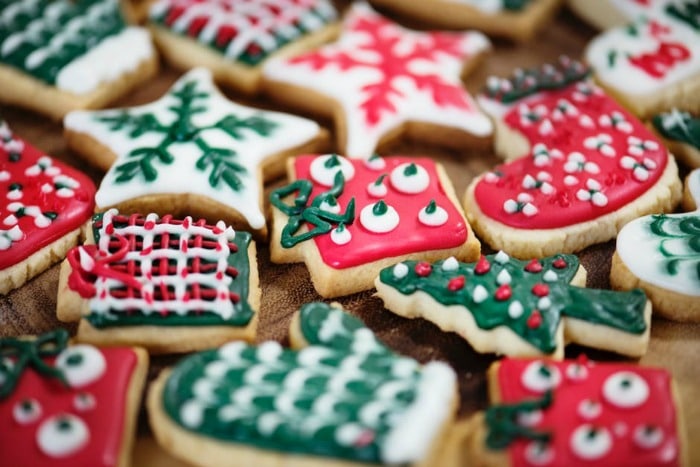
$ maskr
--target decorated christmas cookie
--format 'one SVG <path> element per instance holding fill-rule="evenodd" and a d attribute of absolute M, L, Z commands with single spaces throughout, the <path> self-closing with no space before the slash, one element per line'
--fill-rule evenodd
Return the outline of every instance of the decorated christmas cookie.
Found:
<path fill-rule="evenodd" d="M 260 296 L 255 249 L 250 234 L 227 227 L 222 221 L 210 226 L 203 220 L 194 221 L 191 217 L 176 219 L 168 215 L 121 215 L 115 209 L 94 216 L 91 233 L 86 244 L 70 251 L 62 266 L 57 301 L 57 316 L 64 321 L 80 321 L 77 337 L 80 342 L 141 345 L 153 353 L 182 352 L 207 348 L 234 339 L 252 340 L 255 335 Z"/>
<path fill-rule="evenodd" d="M 150 7 L 149 22 L 155 40 L 166 59 L 179 68 L 187 69 L 197 66 L 204 66 L 212 71 L 216 80 L 227 84 L 247 93 L 257 92 L 260 88 L 262 66 L 270 57 L 305 51 L 330 39 L 337 33 L 337 13 L 331 0 L 158 0 Z"/>
<path fill-rule="evenodd" d="M 423 365 L 412 359 L 395 354 L 381 343 L 360 320 L 324 303 L 311 303 L 303 306 L 292 322 L 291 339 L 299 348 L 293 350 L 282 348 L 277 342 L 269 341 L 256 346 L 235 342 L 187 357 L 171 369 L 163 371 L 151 387 L 147 404 L 151 426 L 159 443 L 172 454 L 187 461 L 203 465 L 231 466 L 270 465 L 301 466 L 354 466 L 380 464 L 438 466 L 442 436 L 450 424 L 457 404 L 456 377 L 450 366 L 438 361 Z"/>
<path fill-rule="evenodd" d="M 638 17 L 631 23 L 605 31 L 590 42 L 585 51 L 585 58 L 594 70 L 597 81 L 623 104 L 643 119 L 680 105 L 685 110 L 700 111 L 700 41 L 700 9 L 696 0 L 661 1 L 647 14 Z"/>
<path fill-rule="evenodd" d="M 158 61 L 147 30 L 125 24 L 118 0 L 0 0 L 0 83 L 0 102 L 25 107 L 59 119 L 72 109 L 97 108 L 125 94 L 138 84 L 156 74 Z"/>
<path fill-rule="evenodd" d="M 598 466 L 687 466 L 685 435 L 682 428 L 680 408 L 672 376 L 664 369 L 623 364 L 591 362 L 584 359 L 560 361 L 506 359 L 493 364 L 488 373 L 491 407 L 474 417 L 474 431 L 467 445 L 466 454 L 470 461 L 482 466 L 571 466 L 575 465 Z"/>
<path fill-rule="evenodd" d="M 468 341 L 477 351 L 516 356 L 546 356 L 563 359 L 565 343 L 576 343 L 636 357 L 644 355 L 649 340 L 651 305 L 642 291 L 619 292 L 585 288 L 586 272 L 574 255 L 560 255 L 527 261 L 511 258 L 502 251 L 496 254 L 483 256 L 476 263 L 462 263 L 453 258 L 431 263 L 419 261 L 405 261 L 382 270 L 375 282 L 378 295 L 390 311 L 408 318 L 422 317 L 436 324 L 444 331 L 455 332 Z"/>
<path fill-rule="evenodd" d="M 563 57 L 555 65 L 545 64 L 541 69 L 518 70 L 511 79 L 490 78 L 479 102 L 496 121 L 496 151 L 508 161 L 474 180 L 466 191 L 465 211 L 477 234 L 494 248 L 520 258 L 542 257 L 559 253 L 572 253 L 591 245 L 613 239 L 623 224 L 647 213 L 672 211 L 680 199 L 681 184 L 676 163 L 653 133 L 587 79 L 588 70 L 579 63 Z"/>
<path fill-rule="evenodd" d="M 414 18 L 422 23 L 444 28 L 459 29 L 478 29 L 490 35 L 500 36 L 522 41 L 529 40 L 550 21 L 561 1 L 557 0 L 425 0 L 421 1 L 403 0 L 371 0 L 371 3 L 402 15 Z"/>
<path fill-rule="evenodd" d="M 323 297 L 336 297 L 370 289 L 380 269 L 403 259 L 435 260 L 453 255 L 465 261 L 477 259 L 481 247 L 465 219 L 448 178 L 440 165 L 429 159 L 394 156 L 383 158 L 376 156 L 365 161 L 328 154 L 300 156 L 288 163 L 290 184 L 272 191 L 271 202 L 273 206 L 272 231 L 270 246 L 272 262 L 281 263 L 304 261 L 307 265 L 316 291 Z"/>
<path fill-rule="evenodd" d="M 335 117 L 337 139 L 340 152 L 352 158 L 368 159 L 379 145 L 403 134 L 429 142 L 463 148 L 489 145 L 493 125 L 480 111 L 461 83 L 460 75 L 464 69 L 476 66 L 478 60 L 490 47 L 487 38 L 479 33 L 418 32 L 406 29 L 376 13 L 365 2 L 354 2 L 344 18 L 342 34 L 337 41 L 313 51 L 287 58 L 272 59 L 264 66 L 263 75 L 268 93 L 275 99 L 317 114 Z"/>
<path fill-rule="evenodd" d="M 149 212 L 206 218 L 212 223 L 222 219 L 237 229 L 250 230 L 262 236 L 266 234 L 265 217 L 262 210 L 262 184 L 264 180 L 283 173 L 286 156 L 302 151 L 316 150 L 326 135 L 315 122 L 285 114 L 264 111 L 236 104 L 228 100 L 215 88 L 209 71 L 199 68 L 189 72 L 177 81 L 166 95 L 156 102 L 138 107 L 97 111 L 76 111 L 66 116 L 64 123 L 69 146 L 102 167 L 109 168 L 96 195 L 97 210 L 102 211 L 115 206 L 123 212 Z"/>
<path fill-rule="evenodd" d="M 654 116 L 652 122 L 656 131 L 662 136 L 666 145 L 676 157 L 680 161 L 689 167 L 694 168 L 700 168 L 700 118 L 698 114 L 694 115 L 688 112 L 683 112 L 674 108 L 671 111 Z"/>
<path fill-rule="evenodd" d="M 7 124 L 0 118 L 0 295 L 20 286 L 65 256 L 66 252 L 76 244 L 93 211 L 95 187 L 87 176 L 63 163 L 44 154 L 13 134 Z"/>
<path fill-rule="evenodd" d="M 676 0 L 567 0 L 567 6 L 580 17 L 591 25 L 601 29 L 607 29 L 618 26 L 622 26 L 641 16 L 652 16 Z"/>
<path fill-rule="evenodd" d="M 145 381 L 148 359 L 146 352 L 137 348 L 97 348 L 90 345 L 68 345 L 68 333 L 62 329 L 30 339 L 0 338 L 0 449 L 3 466 L 127 466 L 131 464 L 131 452 L 143 385 Z"/>
<path fill-rule="evenodd" d="M 693 171 L 686 179 L 686 203 L 689 207 L 694 206 L 694 211 L 681 214 L 658 214 L 641 217 L 625 225 L 618 235 L 616 249 L 612 262 L 610 280 L 613 287 L 626 290 L 636 287 L 643 288 L 652 301 L 655 313 L 674 320 L 700 322 L 700 207 L 700 169 Z"/>

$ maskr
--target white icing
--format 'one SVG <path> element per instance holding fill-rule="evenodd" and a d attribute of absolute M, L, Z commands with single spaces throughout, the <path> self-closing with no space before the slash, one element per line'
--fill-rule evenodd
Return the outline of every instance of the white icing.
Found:
<path fill-rule="evenodd" d="M 354 177 L 355 169 L 351 162 L 341 156 L 330 154 L 316 157 L 310 164 L 310 175 L 312 180 L 324 186 L 329 187 L 333 185 L 336 174 L 340 171 L 343 175 L 345 181 L 349 181 Z M 338 165 L 327 166 L 334 157 Z"/>
<path fill-rule="evenodd" d="M 74 397 L 73 402 L 73 407 L 78 411 L 83 412 L 91 410 L 96 407 L 96 399 L 92 394 L 88 393 L 79 393 Z"/>
<path fill-rule="evenodd" d="M 418 218 L 420 222 L 424 225 L 431 227 L 436 227 L 444 225 L 448 220 L 448 215 L 446 210 L 440 206 L 436 206 L 434 213 L 429 213 L 426 211 L 427 207 L 422 208 L 419 213 Z"/>
<path fill-rule="evenodd" d="M 192 399 L 185 402 L 180 409 L 180 419 L 186 427 L 194 429 L 198 428 L 203 422 L 205 407 L 203 403 L 195 399 Z"/>
<path fill-rule="evenodd" d="M 515 300 L 509 304 L 508 311 L 509 316 L 513 319 L 517 319 L 522 315 L 524 311 L 524 307 L 523 306 L 519 301 Z"/>
<path fill-rule="evenodd" d="M 502 269 L 498 274 L 496 278 L 496 280 L 497 284 L 501 285 L 510 284 L 512 280 L 512 277 L 509 272 L 506 269 Z"/>
<path fill-rule="evenodd" d="M 548 297 L 543 297 L 538 300 L 538 302 L 537 306 L 539 310 L 545 310 L 551 307 L 552 303 L 550 298 Z"/>
<path fill-rule="evenodd" d="M 633 438 L 636 445 L 644 449 L 654 449 L 661 445 L 665 438 L 663 430 L 659 427 L 641 425 L 636 427 L 633 433 Z"/>
<path fill-rule="evenodd" d="M 406 194 L 416 194 L 424 192 L 429 186 L 430 182 L 430 178 L 426 169 L 419 164 L 411 163 L 403 163 L 394 168 L 391 173 L 389 178 L 392 185 L 398 192 Z M 415 167 L 416 173 L 408 175 L 406 171 L 411 169 Z"/>
<path fill-rule="evenodd" d="M 554 365 L 550 365 L 543 361 L 534 361 L 526 367 L 521 376 L 521 382 L 525 388 L 533 392 L 542 393 L 555 388 L 561 383 L 561 374 L 558 368 Z"/>
<path fill-rule="evenodd" d="M 503 250 L 501 250 L 495 255 L 494 259 L 497 263 L 501 264 L 505 264 L 509 262 L 510 258 Z"/>
<path fill-rule="evenodd" d="M 401 279 L 405 277 L 408 273 L 409 269 L 407 265 L 403 263 L 399 263 L 394 266 L 392 271 L 395 278 L 397 279 Z"/>
<path fill-rule="evenodd" d="M 474 302 L 478 304 L 481 303 L 487 299 L 489 295 L 487 290 L 484 286 L 480 285 L 477 285 L 474 289 L 472 294 L 472 298 Z"/>
<path fill-rule="evenodd" d="M 550 465 L 554 459 L 555 455 L 554 449 L 548 444 L 536 441 L 532 441 L 526 446 L 524 455 L 526 460 L 531 464 L 537 466 L 543 466 Z"/>
<path fill-rule="evenodd" d="M 371 170 L 379 171 L 384 169 L 386 166 L 386 161 L 382 157 L 377 155 L 374 155 L 365 161 L 365 166 Z"/>
<path fill-rule="evenodd" d="M 613 443 L 612 434 L 605 428 L 597 428 L 591 425 L 585 424 L 578 427 L 572 434 L 570 440 L 570 447 L 575 455 L 584 460 L 593 460 L 602 458 L 612 449 Z M 593 435 L 590 433 L 596 433 Z"/>
<path fill-rule="evenodd" d="M 528 411 L 520 412 L 517 415 L 517 423 L 522 426 L 528 427 L 532 427 L 536 426 L 541 422 L 543 418 L 543 414 L 541 410 L 532 410 Z"/>
<path fill-rule="evenodd" d="M 57 369 L 61 370 L 69 385 L 74 388 L 79 388 L 87 385 L 99 379 L 106 372 L 106 361 L 101 351 L 92 345 L 81 344 L 68 347 L 59 354 L 56 360 L 55 365 Z"/>
<path fill-rule="evenodd" d="M 320 203 L 319 208 L 320 210 L 328 212 L 333 214 L 337 214 L 341 212 L 341 208 L 339 204 L 333 198 L 333 205 L 327 198 Z"/>
<path fill-rule="evenodd" d="M 588 367 L 580 363 L 572 363 L 567 366 L 565 371 L 567 379 L 574 381 L 583 381 L 588 378 L 589 372 Z"/>
<path fill-rule="evenodd" d="M 352 235 L 348 228 L 344 228 L 340 231 L 339 228 L 335 228 L 330 232 L 330 237 L 332 242 L 338 245 L 345 245 L 349 243 L 352 239 Z"/>
<path fill-rule="evenodd" d="M 550 269 L 546 271 L 543 275 L 543 280 L 546 282 L 554 282 L 558 281 L 558 274 L 554 271 Z"/>
<path fill-rule="evenodd" d="M 74 415 L 65 413 L 55 415 L 45 420 L 40 426 L 36 433 L 36 440 L 40 450 L 45 454 L 54 458 L 62 458 L 70 455 L 78 451 L 88 444 L 90 437 L 90 433 L 87 424 L 81 419 Z"/>
<path fill-rule="evenodd" d="M 459 261 L 453 256 L 449 257 L 443 261 L 442 266 L 441 266 L 444 271 L 456 271 L 459 267 Z"/>
<path fill-rule="evenodd" d="M 276 361 L 282 353 L 283 350 L 279 342 L 275 341 L 267 341 L 258 346 L 257 351 L 257 358 L 262 362 L 268 363 Z"/>
<path fill-rule="evenodd" d="M 369 231 L 375 233 L 386 233 L 395 229 L 399 225 L 400 220 L 398 212 L 391 206 L 387 205 L 387 211 L 381 215 L 375 215 L 373 211 L 375 204 L 369 204 L 362 209 L 360 215 L 360 224 Z"/>
<path fill-rule="evenodd" d="M 583 419 L 588 420 L 592 420 L 598 417 L 602 412 L 602 405 L 598 402 L 592 399 L 585 399 L 578 404 L 577 412 Z"/>
<path fill-rule="evenodd" d="M 29 399 L 23 399 L 18 401 L 14 404 L 12 412 L 14 421 L 21 425 L 27 425 L 32 423 L 39 419 L 43 412 L 40 402 L 35 399 L 31 398 Z M 2 386 L 2 382 L 0 382 L 0 386 Z"/>
<path fill-rule="evenodd" d="M 644 378 L 637 374 L 629 371 L 620 371 L 609 376 L 605 381 L 602 389 L 605 400 L 609 403 L 617 407 L 626 408 L 632 408 L 641 406 L 648 400 L 650 392 L 648 384 Z"/>
<path fill-rule="evenodd" d="M 388 188 L 383 181 L 380 183 L 372 182 L 367 185 L 367 191 L 370 196 L 377 198 L 382 198 L 386 196 L 388 192 Z"/>

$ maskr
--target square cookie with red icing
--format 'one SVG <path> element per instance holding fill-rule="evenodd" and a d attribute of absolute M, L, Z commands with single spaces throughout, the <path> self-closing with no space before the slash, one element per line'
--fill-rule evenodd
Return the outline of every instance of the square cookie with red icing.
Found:
<path fill-rule="evenodd" d="M 12 133 L 6 122 L 0 119 L 0 294 L 4 294 L 20 286 L 64 257 L 67 251 L 77 243 L 93 211 L 95 186 L 85 174 L 43 153 Z"/>
<path fill-rule="evenodd" d="M 153 353 L 185 352 L 210 347 L 234 339 L 253 340 L 256 332 L 257 316 L 260 306 L 260 294 L 255 245 L 249 233 L 234 230 L 222 222 L 211 225 L 202 219 L 194 220 L 190 217 L 179 219 L 169 215 L 123 215 L 114 210 L 95 215 L 86 243 L 71 250 L 61 268 L 57 301 L 57 316 L 63 321 L 79 321 L 77 340 L 81 342 L 143 346 Z"/>
<path fill-rule="evenodd" d="M 300 156 L 288 162 L 289 185 L 272 191 L 272 232 L 270 246 L 272 261 L 277 263 L 306 262 L 316 291 L 324 297 L 336 297 L 371 289 L 376 276 L 382 268 L 405 259 L 433 260 L 453 256 L 466 261 L 478 258 L 481 246 L 464 217 L 451 184 L 441 165 L 428 158 L 414 158 L 401 156 L 373 157 L 368 160 L 350 159 L 333 154 Z"/>
<path fill-rule="evenodd" d="M 473 417 L 473 431 L 467 443 L 466 456 L 481 466 L 565 466 L 576 465 L 599 466 L 687 466 L 687 442 L 682 422 L 682 410 L 672 375 L 665 369 L 626 364 L 593 362 L 584 359 L 555 362 L 544 360 L 523 360 L 506 358 L 492 365 L 488 372 L 490 408 Z"/>
<path fill-rule="evenodd" d="M 91 345 L 69 345 L 67 331 L 62 329 L 31 338 L 0 337 L 0 457 L 4 466 L 131 466 L 131 455 L 142 391 L 145 382 L 149 356 L 143 349 L 128 347 L 97 348 Z"/>

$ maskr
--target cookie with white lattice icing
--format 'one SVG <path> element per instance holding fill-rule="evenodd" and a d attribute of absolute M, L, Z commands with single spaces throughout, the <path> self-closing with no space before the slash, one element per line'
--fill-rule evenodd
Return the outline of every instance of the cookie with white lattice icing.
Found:
<path fill-rule="evenodd" d="M 95 187 L 92 181 L 84 174 L 62 162 L 50 157 L 12 133 L 6 122 L 0 118 L 0 294 L 4 294 L 20 286 L 33 277 L 39 274 L 64 257 L 67 251 L 78 242 L 93 211 Z"/>
<path fill-rule="evenodd" d="M 299 152 L 318 150 L 324 143 L 327 134 L 314 121 L 282 113 L 265 111 L 232 103 L 217 90 L 207 69 L 197 68 L 182 76 L 163 97 L 153 103 L 129 108 L 72 112 L 63 119 L 69 146 L 101 167 L 109 170 L 103 179 L 96 195 L 96 208 L 99 212 L 114 207 L 123 212 L 149 212 L 206 218 L 211 223 L 223 220 L 238 229 L 251 231 L 264 238 L 267 231 L 263 206 L 262 182 L 283 173 L 285 158 Z"/>
<path fill-rule="evenodd" d="M 349 157 L 367 159 L 374 153 L 378 146 L 404 135 L 422 141 L 464 149 L 490 147 L 492 130 L 491 122 L 476 106 L 460 79 L 462 72 L 474 67 L 490 47 L 488 39 L 479 32 L 428 32 L 409 30 L 376 13 L 364 2 L 354 2 L 345 14 L 340 37 L 336 41 L 309 52 L 270 60 L 263 68 L 264 89 L 276 100 L 310 112 L 335 118 L 338 151 Z"/>
<path fill-rule="evenodd" d="M 625 225 L 618 235 L 610 276 L 611 285 L 616 288 L 626 290 L 637 287 L 643 288 L 653 303 L 654 313 L 673 320 L 700 322 L 700 208 L 700 169 L 696 169 L 687 176 L 684 203 L 692 212 L 669 214 L 654 214 L 638 218 Z"/>
<path fill-rule="evenodd" d="M 202 66 L 211 70 L 216 80 L 249 94 L 260 91 L 262 66 L 272 57 L 298 53 L 312 48 L 330 39 L 337 34 L 337 13 L 331 0 L 159 0 L 151 4 L 149 12 L 149 26 L 164 57 L 175 66 L 186 70 L 196 66 Z"/>
<path fill-rule="evenodd" d="M 678 160 L 682 163 L 691 168 L 700 168 L 700 113 L 691 113 L 674 108 L 670 111 L 655 115 L 651 121 L 656 132 L 662 137 L 665 144 Z"/>
<path fill-rule="evenodd" d="M 93 216 L 92 228 L 85 244 L 71 250 L 61 267 L 57 301 L 57 317 L 63 321 L 80 321 L 76 338 L 81 342 L 143 346 L 153 353 L 187 352 L 217 345 L 232 339 L 254 340 L 260 303 L 260 293 L 255 246 L 249 233 L 235 230 L 220 221 L 214 225 L 187 217 L 179 219 L 169 215 L 125 215 L 113 210 Z"/>
<path fill-rule="evenodd" d="M 40 0 L 1 0 L 0 5 L 0 83 L 0 102 L 25 107 L 57 119 L 74 109 L 98 108 L 129 92 L 132 88 L 152 77 L 158 70 L 158 58 L 147 29 L 128 25 L 122 17 L 119 0 L 62 0 L 58 1 Z"/>
<path fill-rule="evenodd" d="M 441 362 L 422 364 L 411 358 L 398 355 L 381 343 L 361 321 L 339 309 L 317 302 L 304 305 L 293 319 L 290 333 L 296 348 L 287 350 L 272 340 L 255 346 L 237 342 L 186 357 L 174 367 L 162 372 L 149 391 L 147 405 L 150 423 L 158 442 L 171 453 L 184 460 L 209 465 L 244 466 L 353 466 L 387 464 L 413 466 L 441 465 L 443 435 L 450 426 L 457 405 L 456 376 L 449 366 Z"/>
<path fill-rule="evenodd" d="M 482 466 L 557 466 L 572 465 L 605 466 L 613 465 L 626 466 L 649 465 L 664 467 L 689 465 L 687 436 L 682 423 L 682 409 L 673 377 L 666 369 L 619 363 L 593 362 L 583 358 L 558 362 L 507 358 L 493 364 L 488 373 L 490 408 L 472 417 L 473 431 L 465 443 L 464 459 Z"/>
<path fill-rule="evenodd" d="M 536 34 L 547 26 L 560 5 L 561 0 L 425 0 L 421 1 L 403 0 L 370 0 L 372 4 L 398 14 L 435 27 L 458 30 L 475 29 L 482 31 L 489 35 L 503 37 L 521 41 L 531 40 Z"/>
<path fill-rule="evenodd" d="M 681 185 L 675 160 L 655 135 L 643 124 L 588 79 L 589 71 L 583 64 L 562 56 L 558 62 L 534 69 L 518 70 L 509 79 L 489 78 L 484 92 L 479 95 L 479 103 L 496 121 L 496 152 L 508 161 L 473 180 L 466 192 L 464 200 L 465 211 L 477 234 L 494 248 L 520 258 L 542 257 L 559 253 L 571 253 L 614 238 L 622 225 L 643 214 L 672 211 L 681 199 Z"/>
<path fill-rule="evenodd" d="M 404 259 L 435 260 L 453 255 L 465 261 L 478 259 L 480 244 L 464 216 L 451 184 L 441 165 L 430 159 L 401 156 L 373 157 L 368 160 L 350 159 L 332 154 L 298 156 L 288 162 L 289 184 L 272 191 L 270 198 L 273 207 L 270 247 L 272 261 L 276 263 L 306 262 L 315 290 L 323 297 L 331 298 L 371 289 L 375 277 L 382 268 Z"/>

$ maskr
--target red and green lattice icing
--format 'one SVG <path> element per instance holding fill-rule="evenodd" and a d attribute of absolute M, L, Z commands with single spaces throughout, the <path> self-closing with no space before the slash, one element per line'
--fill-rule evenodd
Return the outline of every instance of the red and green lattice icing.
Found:
<path fill-rule="evenodd" d="M 641 334 L 648 329 L 643 316 L 647 298 L 641 290 L 625 292 L 581 288 L 569 285 L 580 265 L 575 255 L 558 255 L 537 260 L 525 261 L 512 258 L 502 252 L 493 255 L 483 256 L 477 263 L 461 263 L 452 258 L 434 263 L 406 261 L 382 270 L 379 277 L 380 281 L 405 295 L 424 292 L 441 305 L 464 307 L 464 313 L 470 313 L 479 329 L 490 330 L 503 325 L 546 355 L 552 353 L 557 349 L 556 334 L 562 320 L 569 317 L 622 330 L 634 334 Z"/>

